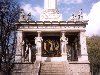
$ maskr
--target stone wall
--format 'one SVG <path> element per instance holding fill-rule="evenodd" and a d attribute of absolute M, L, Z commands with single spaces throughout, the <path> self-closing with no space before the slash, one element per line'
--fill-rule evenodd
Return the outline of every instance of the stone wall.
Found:
<path fill-rule="evenodd" d="M 34 71 L 33 72 L 34 66 L 34 64 L 15 64 L 12 74 L 13 75 L 33 75 Z"/>
<path fill-rule="evenodd" d="M 90 71 L 90 67 L 89 63 L 70 63 L 70 68 L 73 74 L 74 75 L 91 75 Z"/>
<path fill-rule="evenodd" d="M 14 64 L 14 67 L 12 71 L 12 75 L 38 75 L 40 67 L 40 62 L 38 61 L 33 62 L 35 63 L 20 63 Z"/>

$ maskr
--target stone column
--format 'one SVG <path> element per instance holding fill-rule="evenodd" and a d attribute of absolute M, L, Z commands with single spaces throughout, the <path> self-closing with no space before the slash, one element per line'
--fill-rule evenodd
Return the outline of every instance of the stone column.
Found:
<path fill-rule="evenodd" d="M 81 55 L 82 56 L 78 57 L 78 61 L 83 62 L 88 62 L 88 56 L 87 52 L 86 39 L 85 31 L 80 31 L 80 45 Z"/>
<path fill-rule="evenodd" d="M 41 36 L 40 38 L 41 31 L 36 31 L 38 32 L 38 36 L 36 37 L 35 38 L 36 49 L 37 51 L 36 56 L 36 60 L 41 61 L 41 52 L 42 48 L 41 50 L 42 46 L 42 42 L 43 40 Z"/>
<path fill-rule="evenodd" d="M 17 44 L 15 57 L 15 62 L 17 62 L 21 63 L 22 62 L 21 57 L 22 59 L 22 31 L 17 31 Z"/>
<path fill-rule="evenodd" d="M 68 38 L 65 37 L 65 31 L 60 32 L 62 33 L 62 37 L 60 38 L 61 44 L 61 54 L 64 61 L 67 61 L 67 50 Z"/>

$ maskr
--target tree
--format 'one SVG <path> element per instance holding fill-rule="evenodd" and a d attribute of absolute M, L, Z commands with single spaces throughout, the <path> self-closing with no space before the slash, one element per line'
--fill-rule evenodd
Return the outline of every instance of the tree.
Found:
<path fill-rule="evenodd" d="M 89 58 L 91 66 L 91 68 L 92 68 L 94 72 L 99 71 L 100 67 L 100 36 L 91 36 L 93 37 L 88 37 L 87 40 L 88 50 Z M 96 75 L 95 73 L 94 75 Z"/>
<path fill-rule="evenodd" d="M 15 22 L 18 21 L 19 15 L 19 8 L 17 2 L 14 1 L 16 0 L 0 0 L 0 71 L 2 71 L 4 75 L 10 75 L 10 72 L 13 66 L 15 52 L 16 44 L 16 32 L 17 26 L 16 28 Z"/>

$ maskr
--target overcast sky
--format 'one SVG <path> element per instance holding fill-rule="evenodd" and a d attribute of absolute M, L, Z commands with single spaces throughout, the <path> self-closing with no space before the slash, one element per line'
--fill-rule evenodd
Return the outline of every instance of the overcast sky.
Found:
<path fill-rule="evenodd" d="M 100 0 L 58 0 L 58 7 L 59 11 L 63 16 L 63 20 L 68 20 L 74 12 L 76 12 L 81 9 L 83 9 L 84 17 L 84 19 L 88 19 L 89 20 L 88 24 L 86 28 L 87 31 L 86 32 L 87 36 L 98 35 L 100 35 Z M 33 16 L 34 21 L 35 20 L 39 20 L 39 17 L 43 9 L 44 5 L 44 0 L 20 0 L 21 7 L 25 10 L 26 13 L 30 13 L 30 11 Z"/>

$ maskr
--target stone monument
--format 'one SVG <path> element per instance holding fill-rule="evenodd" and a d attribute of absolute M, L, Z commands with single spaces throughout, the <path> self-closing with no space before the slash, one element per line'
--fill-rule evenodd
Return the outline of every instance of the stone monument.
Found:
<path fill-rule="evenodd" d="M 40 16 L 40 20 L 38 21 L 32 21 L 30 17 L 32 15 L 30 14 L 28 15 L 24 13 L 24 10 L 21 10 L 19 22 L 16 23 L 17 27 L 18 25 L 17 34 L 17 45 L 15 59 L 14 65 L 15 65 L 14 69 L 12 70 L 12 74 L 15 75 L 58 75 L 59 72 L 59 75 L 91 75 L 90 70 L 90 68 L 88 58 L 86 42 L 86 33 L 85 35 L 86 30 L 85 30 L 87 23 L 88 25 L 88 20 L 83 20 L 83 15 L 82 10 L 74 14 L 73 14 L 71 19 L 67 21 L 63 21 L 62 18 L 62 14 L 60 14 L 57 8 L 57 0 L 44 0 L 44 9 Z M 68 15 L 67 13 L 66 15 Z"/>
<path fill-rule="evenodd" d="M 62 14 L 60 14 L 57 8 L 57 0 L 44 0 L 44 8 L 43 12 L 40 16 L 40 21 L 62 21 Z"/>

